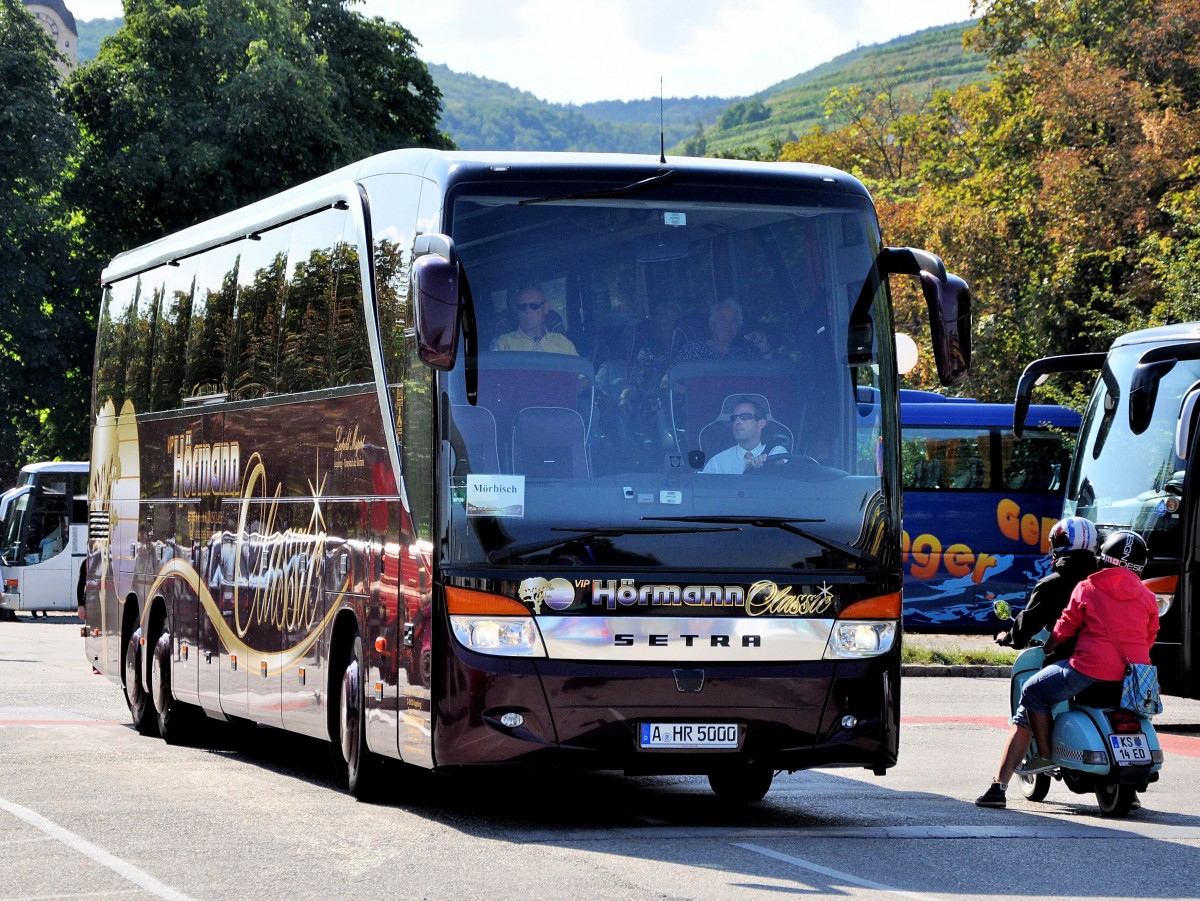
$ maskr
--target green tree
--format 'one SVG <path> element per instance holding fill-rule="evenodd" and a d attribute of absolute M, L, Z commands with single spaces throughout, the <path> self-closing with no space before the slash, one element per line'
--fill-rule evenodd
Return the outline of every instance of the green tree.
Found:
<path fill-rule="evenodd" d="M 691 157 L 703 157 L 706 155 L 707 145 L 703 122 L 697 121 L 696 130 L 688 140 L 684 142 L 682 150 L 683 155 Z"/>
<path fill-rule="evenodd" d="M 142 0 L 128 5 L 125 27 L 104 43 L 94 63 L 80 69 L 66 85 L 66 104 L 82 123 L 83 141 L 68 195 L 86 215 L 88 239 L 100 258 L 303 181 L 380 150 L 415 145 L 449 146 L 449 140 L 435 130 L 440 94 L 414 52 L 414 38 L 400 26 L 350 11 L 345 0 Z"/>
<path fill-rule="evenodd" d="M 0 221 L 0 300 L 5 314 L 0 324 L 0 397 L 4 398 L 0 435 L 0 484 L 10 481 L 13 463 L 80 450 L 66 426 L 52 413 L 60 401 L 77 402 L 82 398 L 88 377 L 83 374 L 76 353 L 86 325 L 74 314 L 68 287 L 73 278 L 70 229 L 61 202 L 61 173 L 76 137 L 71 121 L 63 112 L 55 92 L 59 76 L 52 62 L 58 57 L 49 38 L 25 10 L 20 0 L 0 0 L 0 199 L 5 209 Z"/>

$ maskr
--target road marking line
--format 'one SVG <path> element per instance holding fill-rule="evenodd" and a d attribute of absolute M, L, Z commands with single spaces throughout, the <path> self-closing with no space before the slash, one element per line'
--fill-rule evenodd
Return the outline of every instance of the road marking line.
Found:
<path fill-rule="evenodd" d="M 80 726 L 93 727 L 97 726 L 104 727 L 114 727 L 127 725 L 126 723 L 117 721 L 77 720 L 15 719 L 0 719 L 0 727 L 30 726 L 37 727 L 47 727 Z"/>
<path fill-rule="evenodd" d="M 756 845 L 745 843 L 736 843 L 736 846 L 825 876 L 837 880 L 861 887 L 882 891 L 921 901 L 931 901 L 935 896 L 905 891 L 892 886 L 864 879 L 799 858 Z"/>
<path fill-rule="evenodd" d="M 135 866 L 119 858 L 72 832 L 54 823 L 34 811 L 0 797 L 0 808 L 74 850 L 86 856 L 157 897 L 174 901 L 192 901 L 190 897 L 160 882 Z"/>
<path fill-rule="evenodd" d="M 1002 728 L 1009 728 L 1010 720 L 1002 717 L 958 716 L 928 716 L 926 717 L 902 717 L 901 723 L 914 725 L 935 724 L 963 724 Z M 1200 738 L 1186 735 L 1178 735 L 1167 732 L 1158 732 L 1159 743 L 1167 754 L 1178 754 L 1188 757 L 1200 758 Z"/>

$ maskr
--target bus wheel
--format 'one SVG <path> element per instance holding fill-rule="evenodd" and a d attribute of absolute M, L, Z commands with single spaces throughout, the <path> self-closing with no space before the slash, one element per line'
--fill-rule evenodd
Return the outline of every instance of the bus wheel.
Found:
<path fill-rule="evenodd" d="M 152 652 L 150 685 L 153 704 L 156 711 L 158 731 L 161 737 L 169 744 L 179 744 L 186 741 L 192 724 L 194 708 L 173 698 L 171 683 L 171 648 L 172 640 L 165 621 Z"/>
<path fill-rule="evenodd" d="M 157 720 L 154 709 L 146 692 L 142 676 L 141 656 L 140 652 L 141 648 L 142 630 L 140 626 L 133 631 L 125 650 L 124 667 L 124 685 L 125 695 L 133 723 L 138 732 L 143 735 L 154 735 L 157 727 Z"/>
<path fill-rule="evenodd" d="M 773 780 L 773 772 L 769 767 L 753 764 L 748 764 L 735 768 L 719 770 L 709 774 L 708 778 L 711 789 L 720 800 L 732 804 L 748 804 L 761 801 L 769 790 Z"/>
<path fill-rule="evenodd" d="M 1032 775 L 1019 775 L 1021 793 L 1028 801 L 1037 802 L 1044 800 L 1048 793 L 1052 779 L 1048 773 L 1039 773 Z"/>
<path fill-rule="evenodd" d="M 337 730 L 333 750 L 336 772 L 344 778 L 351 794 L 359 800 L 368 800 L 377 794 L 379 778 L 379 760 L 367 747 L 365 735 L 365 659 L 361 636 L 355 635 L 351 653 L 342 672 L 338 695 Z"/>
<path fill-rule="evenodd" d="M 1109 783 L 1096 788 L 1095 793 L 1100 809 L 1101 815 L 1105 817 L 1118 818 L 1124 817 L 1129 813 L 1136 798 L 1136 788 L 1131 785 L 1123 785 L 1115 783 Z"/>

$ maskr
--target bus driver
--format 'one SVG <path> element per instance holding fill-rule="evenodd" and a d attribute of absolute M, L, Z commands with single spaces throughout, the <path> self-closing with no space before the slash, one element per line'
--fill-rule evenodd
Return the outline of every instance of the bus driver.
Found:
<path fill-rule="evenodd" d="M 744 396 L 737 401 L 729 418 L 735 445 L 714 455 L 704 466 L 703 473 L 730 474 L 741 474 L 750 468 L 762 468 L 767 456 L 787 453 L 787 449 L 775 443 L 768 451 L 761 436 L 768 421 L 765 410 L 758 402 Z"/>

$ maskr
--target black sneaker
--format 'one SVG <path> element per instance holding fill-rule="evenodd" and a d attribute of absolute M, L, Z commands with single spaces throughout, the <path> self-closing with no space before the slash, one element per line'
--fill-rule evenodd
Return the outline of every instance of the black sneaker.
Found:
<path fill-rule="evenodd" d="M 993 783 L 986 792 L 975 800 L 976 806 L 994 808 L 1006 808 L 1006 790 L 998 783 Z"/>

